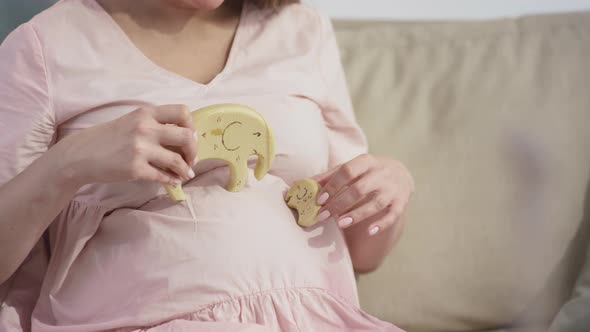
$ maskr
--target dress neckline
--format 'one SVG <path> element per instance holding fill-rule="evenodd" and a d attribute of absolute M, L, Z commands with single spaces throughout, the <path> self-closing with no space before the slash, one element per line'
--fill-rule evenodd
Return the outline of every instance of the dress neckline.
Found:
<path fill-rule="evenodd" d="M 127 50 L 131 52 L 137 60 L 158 72 L 176 79 L 187 82 L 197 87 L 206 89 L 216 84 L 221 79 L 229 74 L 233 67 L 240 45 L 244 28 L 246 24 L 248 10 L 248 1 L 244 1 L 242 6 L 239 20 L 236 29 L 224 67 L 219 73 L 215 75 L 213 79 L 206 83 L 199 82 L 180 74 L 160 66 L 151 59 L 141 50 L 140 50 L 127 34 L 106 10 L 99 4 L 97 0 L 88 0 L 90 4 L 106 22 L 110 29 L 120 38 Z"/>

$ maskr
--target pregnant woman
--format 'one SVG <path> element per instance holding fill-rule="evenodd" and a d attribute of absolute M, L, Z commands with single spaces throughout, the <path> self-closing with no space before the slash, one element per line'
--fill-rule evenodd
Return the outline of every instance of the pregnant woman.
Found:
<path fill-rule="evenodd" d="M 96 331 L 401 331 L 359 310 L 353 271 L 366 272 L 376 269 L 401 233 L 404 208 L 413 189 L 412 177 L 398 161 L 367 154 L 366 139 L 355 121 L 330 21 L 297 1 L 164 0 L 63 0 L 14 31 L 0 46 L 0 331 Z M 226 164 L 199 160 L 195 133 L 188 111 L 219 103 L 239 103 L 258 110 L 274 130 L 276 157 L 270 172 L 258 182 L 251 173 L 243 190 L 234 194 L 223 189 L 230 175 Z M 293 180 L 312 176 L 324 186 L 318 201 L 323 207 L 316 226 L 306 229 L 299 227 L 283 196 Z M 162 185 L 182 182 L 188 201 L 176 204 L 167 195 Z"/>

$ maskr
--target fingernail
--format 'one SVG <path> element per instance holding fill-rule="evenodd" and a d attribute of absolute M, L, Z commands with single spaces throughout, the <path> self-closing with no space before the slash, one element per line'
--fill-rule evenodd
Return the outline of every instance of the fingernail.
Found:
<path fill-rule="evenodd" d="M 330 212 L 327 210 L 323 210 L 317 217 L 317 222 L 322 222 L 326 220 L 330 217 Z"/>
<path fill-rule="evenodd" d="M 182 184 L 182 180 L 177 178 L 174 178 L 172 181 L 172 182 L 174 185 L 178 185 Z"/>
<path fill-rule="evenodd" d="M 352 224 L 353 220 L 351 217 L 346 217 L 337 222 L 341 228 L 344 228 Z"/>
<path fill-rule="evenodd" d="M 329 193 L 325 192 L 321 194 L 318 199 L 317 202 L 318 205 L 322 205 L 326 203 L 329 198 Z"/>
<path fill-rule="evenodd" d="M 197 130 L 196 132 L 195 130 L 193 137 L 194 135 L 195 140 L 198 140 L 199 139 L 198 134 Z"/>
<path fill-rule="evenodd" d="M 379 232 L 380 228 L 379 226 L 373 226 L 373 227 L 369 229 L 369 235 L 372 236 L 373 236 Z"/>
<path fill-rule="evenodd" d="M 190 168 L 188 173 L 191 179 L 195 177 L 195 174 L 193 170 L 191 169 Z"/>

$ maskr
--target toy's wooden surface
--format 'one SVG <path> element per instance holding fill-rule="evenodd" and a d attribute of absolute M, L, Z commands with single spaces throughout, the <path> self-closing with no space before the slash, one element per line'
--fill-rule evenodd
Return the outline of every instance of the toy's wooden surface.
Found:
<path fill-rule="evenodd" d="M 293 183 L 288 192 L 285 198 L 288 206 L 297 210 L 298 212 L 298 224 L 303 227 L 309 227 L 315 225 L 317 221 L 317 215 L 321 207 L 322 206 L 317 205 L 317 197 L 320 190 L 319 184 L 315 181 L 311 179 L 303 179 Z"/>
<path fill-rule="evenodd" d="M 274 137 L 272 131 L 262 116 L 252 109 L 242 105 L 232 104 L 221 104 L 206 107 L 193 112 L 192 115 L 194 127 L 198 135 L 198 160 L 217 159 L 227 162 L 230 169 L 230 178 L 226 187 L 228 191 L 236 192 L 242 189 L 246 182 L 248 175 L 247 161 L 250 156 L 257 155 L 258 159 L 254 174 L 257 179 L 261 179 L 268 172 L 274 158 Z M 165 187 L 170 197 L 177 202 L 186 199 L 181 185 L 166 185 Z"/>

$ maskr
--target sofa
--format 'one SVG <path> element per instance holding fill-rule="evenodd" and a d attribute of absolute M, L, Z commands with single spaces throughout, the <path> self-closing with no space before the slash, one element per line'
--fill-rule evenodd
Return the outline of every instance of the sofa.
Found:
<path fill-rule="evenodd" d="M 475 22 L 334 22 L 358 120 L 366 132 L 373 153 L 393 156 L 403 161 L 414 174 L 417 189 L 409 207 L 407 226 L 401 240 L 382 267 L 374 273 L 359 277 L 358 284 L 362 307 L 372 314 L 395 323 L 411 332 L 466 331 L 545 331 L 561 307 L 570 297 L 584 260 L 589 237 L 590 215 L 590 11 Z M 590 302 L 585 309 L 590 318 Z"/>
<path fill-rule="evenodd" d="M 576 304 L 572 299 L 581 280 L 581 271 L 590 269 L 590 263 L 584 265 L 590 232 L 590 11 L 487 21 L 410 22 L 334 21 L 357 118 L 367 135 L 372 153 L 392 156 L 403 161 L 414 174 L 417 190 L 411 201 L 404 236 L 380 269 L 372 273 L 357 276 L 362 308 L 411 332 L 489 331 L 516 332 L 546 332 L 566 302 Z M 0 11 L 3 34 L 32 14 L 29 6 L 19 15 L 14 0 L 10 11 Z M 0 6 L 7 8 L 9 2 L 1 1 Z M 39 8 L 50 2 L 38 1 Z"/>

